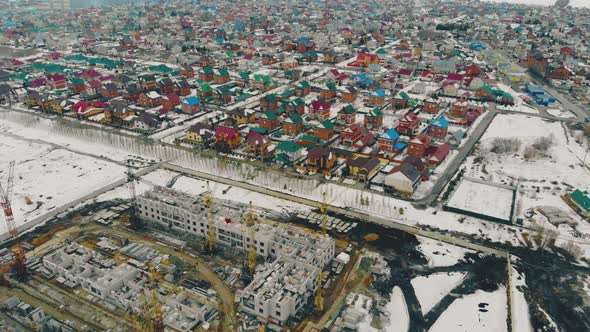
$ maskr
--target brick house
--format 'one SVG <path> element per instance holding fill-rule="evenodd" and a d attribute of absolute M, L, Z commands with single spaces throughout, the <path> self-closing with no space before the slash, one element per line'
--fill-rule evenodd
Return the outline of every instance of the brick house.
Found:
<path fill-rule="evenodd" d="M 273 110 L 271 111 L 277 112 L 279 105 L 279 99 L 277 95 L 273 93 L 271 93 L 267 95 L 260 99 L 260 107 L 262 111 Z"/>
<path fill-rule="evenodd" d="M 299 97 L 292 99 L 287 103 L 287 107 L 286 108 L 289 113 L 293 113 L 294 112 L 302 116 L 305 112 L 305 103 L 303 99 Z"/>
<path fill-rule="evenodd" d="M 466 100 L 462 98 L 462 99 L 455 101 L 451 106 L 451 112 L 450 116 L 454 118 L 464 118 L 467 112 L 468 108 L 468 104 Z"/>
<path fill-rule="evenodd" d="M 72 79 L 71 79 L 69 83 L 69 88 L 75 93 L 81 93 L 85 91 L 85 81 L 81 79 L 76 77 Z"/>
<path fill-rule="evenodd" d="M 440 103 L 436 100 L 432 99 L 428 99 L 423 102 L 423 107 L 424 111 L 431 114 L 435 114 L 439 112 L 440 108 Z"/>
<path fill-rule="evenodd" d="M 268 130 L 272 130 L 278 127 L 279 127 L 279 119 L 278 114 L 271 110 L 268 110 L 260 115 L 258 119 L 258 122 L 259 126 Z"/>
<path fill-rule="evenodd" d="M 108 83 L 104 85 L 101 90 L 101 95 L 106 98 L 111 99 L 118 97 L 119 93 L 118 89 L 116 85 L 112 83 Z"/>
<path fill-rule="evenodd" d="M 214 76 L 215 76 L 213 69 L 210 67 L 203 67 L 199 72 L 199 79 L 202 81 L 206 82 L 210 82 L 214 80 Z"/>
<path fill-rule="evenodd" d="M 432 137 L 436 139 L 443 139 L 447 137 L 449 123 L 448 123 L 447 119 L 442 116 L 434 120 L 429 123 L 428 134 Z"/>
<path fill-rule="evenodd" d="M 376 130 L 380 129 L 383 123 L 383 114 L 380 108 L 379 107 L 375 107 L 367 113 L 364 117 L 364 127 L 368 129 Z"/>
<path fill-rule="evenodd" d="M 403 117 L 399 120 L 397 130 L 399 134 L 404 135 L 411 136 L 416 134 L 419 130 L 420 125 L 420 121 L 416 114 L 412 112 L 409 112 Z"/>
<path fill-rule="evenodd" d="M 242 141 L 242 137 L 237 129 L 229 127 L 219 126 L 216 130 L 214 135 L 215 139 L 215 147 L 217 151 L 224 152 L 229 152 L 234 149 L 240 146 Z"/>
<path fill-rule="evenodd" d="M 194 68 L 191 66 L 184 66 L 180 69 L 180 73 L 183 77 L 188 78 L 194 78 L 195 74 Z"/>
<path fill-rule="evenodd" d="M 168 111 L 172 111 L 175 107 L 180 105 L 181 103 L 180 97 L 176 94 L 174 93 L 169 93 L 169 94 L 163 97 L 163 102 L 162 107 L 163 105 L 163 111 L 168 112 Z"/>
<path fill-rule="evenodd" d="M 248 155 L 253 158 L 260 158 L 264 159 L 268 158 L 272 156 L 273 151 L 270 140 L 255 130 L 248 133 L 246 140 L 246 146 L 245 150 Z"/>
<path fill-rule="evenodd" d="M 201 103 L 199 99 L 195 96 L 191 96 L 189 97 L 184 99 L 182 103 L 182 109 L 183 113 L 188 114 L 193 114 L 199 112 L 200 110 Z"/>
<path fill-rule="evenodd" d="M 351 158 L 346 161 L 346 165 L 348 169 L 349 176 L 358 181 L 366 183 L 376 174 L 379 169 L 380 163 L 379 159 L 374 157 L 357 157 L 355 158 Z"/>
<path fill-rule="evenodd" d="M 406 92 L 402 91 L 393 98 L 392 103 L 392 107 L 395 109 L 403 109 L 408 107 L 408 102 L 410 98 L 408 94 Z"/>
<path fill-rule="evenodd" d="M 165 95 L 174 92 L 175 87 L 175 83 L 170 78 L 166 77 L 165 77 L 157 81 L 158 89 L 160 94 Z"/>
<path fill-rule="evenodd" d="M 330 82 L 326 83 L 326 88 L 322 89 L 320 92 L 320 97 L 326 100 L 330 100 L 336 97 L 337 89 L 336 84 L 333 82 Z"/>
<path fill-rule="evenodd" d="M 423 158 L 425 154 L 427 149 L 430 147 L 431 139 L 429 136 L 422 134 L 421 133 L 408 142 L 408 154 L 417 158 Z"/>
<path fill-rule="evenodd" d="M 343 103 L 352 103 L 356 100 L 357 96 L 357 89 L 352 86 L 348 86 L 340 89 L 341 97 Z"/>
<path fill-rule="evenodd" d="M 182 79 L 182 80 L 175 82 L 174 88 L 174 92 L 179 95 L 182 96 L 187 96 L 191 94 L 191 89 L 190 85 L 186 79 Z"/>
<path fill-rule="evenodd" d="M 351 146 L 358 140 L 359 140 L 363 133 L 363 128 L 359 125 L 355 123 L 353 123 L 345 128 L 340 134 L 340 139 L 342 143 L 342 144 L 346 145 Z"/>
<path fill-rule="evenodd" d="M 450 150 L 448 144 L 443 144 L 437 147 L 434 147 L 434 151 L 433 151 L 428 159 L 428 164 L 434 165 L 438 165 L 444 161 L 444 160 L 448 155 Z"/>
<path fill-rule="evenodd" d="M 66 87 L 66 79 L 64 75 L 62 74 L 49 74 L 51 75 L 47 75 L 46 83 L 51 89 L 56 90 L 65 89 Z"/>
<path fill-rule="evenodd" d="M 321 122 L 322 121 L 326 120 L 330 117 L 331 107 L 331 103 L 325 100 L 319 99 L 317 100 L 316 100 L 311 103 L 311 107 L 309 109 L 310 116 L 310 120 L 314 120 L 314 119 Z"/>
<path fill-rule="evenodd" d="M 155 90 L 157 87 L 155 76 L 151 74 L 147 74 L 139 77 L 139 82 L 141 87 L 146 90 Z"/>
<path fill-rule="evenodd" d="M 213 78 L 215 84 L 224 84 L 230 81 L 230 75 L 227 69 L 222 68 L 217 71 L 214 76 L 214 80 Z"/>
<path fill-rule="evenodd" d="M 140 94 L 139 98 L 139 102 L 142 107 L 151 108 L 153 108 L 162 105 L 162 99 L 161 95 L 154 91 L 149 91 L 151 92 L 145 92 Z"/>
<path fill-rule="evenodd" d="M 302 97 L 308 95 L 311 91 L 311 87 L 308 81 L 302 81 L 295 87 L 296 95 Z"/>
<path fill-rule="evenodd" d="M 297 113 L 293 113 L 283 122 L 282 126 L 284 134 L 288 135 L 295 136 L 302 132 L 303 130 L 303 120 L 299 114 Z"/>
<path fill-rule="evenodd" d="M 333 137 L 335 132 L 334 125 L 330 120 L 325 120 L 321 122 L 321 123 L 314 127 L 313 134 L 313 136 L 321 140 L 326 141 L 332 138 Z"/>
<path fill-rule="evenodd" d="M 337 117 L 339 123 L 346 124 L 351 124 L 355 122 L 356 120 L 356 116 L 357 110 L 350 104 L 349 104 L 345 106 L 338 112 Z"/>
<path fill-rule="evenodd" d="M 394 150 L 394 146 L 398 140 L 400 136 L 396 129 L 394 128 L 390 128 L 377 138 L 377 142 L 381 150 L 389 152 L 393 152 Z"/>
<path fill-rule="evenodd" d="M 385 91 L 382 89 L 377 89 L 375 92 L 370 95 L 369 100 L 369 104 L 372 106 L 380 106 L 384 105 L 385 101 Z"/>

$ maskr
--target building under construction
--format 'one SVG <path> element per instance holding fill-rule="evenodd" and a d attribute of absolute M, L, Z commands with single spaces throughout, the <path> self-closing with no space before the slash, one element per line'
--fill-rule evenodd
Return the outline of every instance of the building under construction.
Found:
<path fill-rule="evenodd" d="M 245 220 L 252 217 L 252 212 L 229 201 L 220 200 L 211 211 L 206 203 L 208 193 L 196 197 L 163 187 L 156 187 L 136 198 L 137 212 L 142 219 L 168 227 L 176 231 L 192 234 L 205 238 L 214 233 L 216 244 L 226 247 L 234 247 L 248 252 L 250 248 L 250 243 L 254 244 L 256 256 L 264 258 L 268 262 L 257 267 L 253 280 L 240 294 L 241 310 L 256 316 L 263 321 L 269 321 L 281 324 L 298 312 L 316 292 L 323 269 L 335 256 L 335 240 L 326 235 L 310 234 L 296 227 L 285 224 L 271 224 L 257 223 L 247 227 Z M 209 231 L 209 220 L 213 222 L 214 232 Z"/>

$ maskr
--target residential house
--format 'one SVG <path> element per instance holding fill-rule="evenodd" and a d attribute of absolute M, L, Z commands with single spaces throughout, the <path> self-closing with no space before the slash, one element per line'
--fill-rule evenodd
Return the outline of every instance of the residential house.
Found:
<path fill-rule="evenodd" d="M 395 128 L 390 128 L 381 135 L 377 137 L 377 141 L 379 146 L 381 150 L 389 152 L 393 152 L 394 150 L 394 146 L 398 140 L 400 135 L 399 134 Z"/>
<path fill-rule="evenodd" d="M 210 67 L 203 67 L 199 72 L 199 80 L 206 82 L 212 82 L 214 79 L 215 74 L 214 73 L 213 69 Z"/>
<path fill-rule="evenodd" d="M 590 217 L 590 195 L 588 191 L 583 191 L 579 189 L 577 189 L 569 195 L 570 199 L 579 209 L 581 213 L 584 217 Z"/>
<path fill-rule="evenodd" d="M 139 81 L 141 88 L 145 89 L 146 90 L 154 90 L 157 88 L 157 84 L 155 76 L 151 74 L 146 74 L 139 77 Z"/>
<path fill-rule="evenodd" d="M 409 112 L 401 118 L 398 123 L 397 132 L 402 135 L 412 136 L 417 134 L 420 128 L 420 120 L 414 112 Z"/>
<path fill-rule="evenodd" d="M 340 89 L 341 97 L 343 103 L 352 103 L 356 100 L 357 96 L 357 89 L 352 86 L 348 86 Z"/>
<path fill-rule="evenodd" d="M 296 85 L 295 90 L 296 95 L 302 97 L 308 95 L 311 91 L 311 87 L 308 81 L 301 81 L 300 83 Z"/>
<path fill-rule="evenodd" d="M 174 92 L 180 96 L 187 96 L 191 94 L 191 87 L 187 80 L 185 78 L 174 83 Z"/>
<path fill-rule="evenodd" d="M 85 90 L 85 81 L 79 78 L 75 77 L 71 79 L 69 83 L 69 88 L 75 93 L 83 93 Z"/>
<path fill-rule="evenodd" d="M 181 67 L 180 72 L 181 75 L 186 78 L 191 79 L 189 78 L 194 78 L 195 74 L 194 68 L 191 66 L 187 66 L 189 65 Z"/>
<path fill-rule="evenodd" d="M 215 84 L 224 84 L 230 81 L 231 80 L 230 75 L 227 69 L 222 68 L 217 71 L 214 76 L 214 80 L 213 78 Z"/>
<path fill-rule="evenodd" d="M 383 123 L 383 113 L 379 107 L 375 107 L 366 114 L 365 113 L 364 120 L 364 127 L 371 130 L 379 130 L 381 127 Z"/>
<path fill-rule="evenodd" d="M 392 171 L 385 176 L 385 185 L 399 192 L 406 194 L 412 194 L 420 181 L 428 178 L 428 170 L 426 165 L 419 159 L 409 155 L 401 164 L 392 169 Z"/>
<path fill-rule="evenodd" d="M 336 84 L 333 82 L 328 82 L 327 84 L 326 82 L 326 87 L 320 91 L 320 96 L 321 98 L 326 100 L 330 100 L 336 97 L 337 89 Z"/>
<path fill-rule="evenodd" d="M 293 98 L 288 101 L 286 109 L 287 108 L 288 113 L 296 113 L 302 116 L 305 112 L 305 103 L 303 99 L 299 97 L 296 98 Z"/>
<path fill-rule="evenodd" d="M 438 100 L 432 99 L 426 99 L 423 103 L 423 110 L 428 113 L 433 114 L 435 114 L 439 112 L 440 108 L 440 104 Z"/>
<path fill-rule="evenodd" d="M 430 152 L 430 156 L 428 159 L 428 164 L 434 165 L 438 165 L 443 162 L 448 155 L 450 150 L 449 149 L 449 145 L 447 144 L 443 144 L 436 147 L 430 147 L 435 149 L 434 150 L 431 154 Z"/>
<path fill-rule="evenodd" d="M 326 141 L 330 140 L 334 135 L 335 132 L 334 125 L 330 120 L 324 120 L 316 126 L 314 128 L 313 132 L 313 136 L 321 140 Z"/>
<path fill-rule="evenodd" d="M 311 107 L 309 109 L 310 116 L 310 120 L 316 120 L 320 122 L 326 120 L 330 117 L 331 107 L 331 103 L 323 99 L 317 99 L 311 103 Z"/>
<path fill-rule="evenodd" d="M 200 99 L 198 97 L 194 96 L 190 96 L 190 97 L 184 99 L 182 103 L 182 109 L 183 113 L 188 114 L 194 114 L 200 111 L 201 103 Z"/>
<path fill-rule="evenodd" d="M 350 104 L 347 105 L 341 108 L 337 115 L 338 122 L 342 124 L 346 124 L 348 125 L 354 123 L 356 120 L 356 116 L 357 110 Z"/>
<path fill-rule="evenodd" d="M 112 99 L 118 97 L 119 95 L 118 87 L 115 84 L 111 83 L 106 83 L 101 89 L 101 95 L 104 97 L 108 99 Z"/>
<path fill-rule="evenodd" d="M 141 106 L 148 108 L 153 108 L 162 105 L 162 98 L 160 94 L 155 91 L 151 91 L 147 92 L 144 92 L 140 94 L 139 98 L 139 102 Z"/>
<path fill-rule="evenodd" d="M 288 135 L 295 136 L 302 132 L 303 130 L 303 120 L 299 114 L 295 112 L 296 113 L 293 113 L 284 121 L 282 125 L 283 131 L 284 134 Z"/>
<path fill-rule="evenodd" d="M 253 158 L 257 158 L 266 159 L 272 156 L 275 147 L 271 144 L 270 140 L 255 130 L 248 133 L 246 140 L 246 147 L 245 149 L 248 155 Z"/>
<path fill-rule="evenodd" d="M 142 112 L 139 116 L 135 121 L 135 128 L 146 131 L 151 131 L 159 129 L 161 127 L 162 121 L 156 116 L 148 112 Z"/>
<path fill-rule="evenodd" d="M 326 176 L 331 176 L 332 170 L 336 163 L 337 158 L 336 154 L 332 152 L 329 148 L 318 146 L 313 148 L 309 151 L 306 159 L 304 164 L 298 166 L 298 170 L 308 171 L 312 173 L 320 173 Z"/>
<path fill-rule="evenodd" d="M 256 121 L 256 113 L 254 110 L 241 108 L 237 108 L 229 111 L 226 114 L 228 119 L 235 121 L 236 125 L 242 125 L 246 124 L 255 123 Z"/>
<path fill-rule="evenodd" d="M 278 114 L 271 110 L 268 110 L 268 111 L 261 113 L 258 119 L 258 123 L 260 127 L 269 130 L 273 130 L 278 127 L 279 127 L 279 119 Z"/>
<path fill-rule="evenodd" d="M 366 183 L 377 173 L 380 167 L 380 162 L 378 158 L 372 157 L 357 157 L 346 160 L 346 165 L 348 169 L 349 176 L 358 181 Z"/>
<path fill-rule="evenodd" d="M 351 146 L 358 140 L 359 140 L 363 133 L 363 128 L 359 125 L 355 123 L 353 123 L 346 127 L 340 134 L 340 139 L 342 143 L 342 144 L 346 145 Z"/>
<path fill-rule="evenodd" d="M 275 161 L 284 165 L 292 164 L 294 162 L 299 159 L 303 156 L 303 150 L 304 150 L 302 146 L 291 141 L 281 141 L 277 146 L 275 150 Z"/>
<path fill-rule="evenodd" d="M 214 133 L 211 126 L 207 123 L 199 122 L 189 128 L 185 134 L 184 141 L 190 144 L 200 148 L 205 148 L 209 146 L 214 140 Z"/>
<path fill-rule="evenodd" d="M 399 93 L 393 98 L 392 103 L 392 107 L 395 109 L 403 109 L 408 107 L 408 102 L 410 98 L 408 94 L 406 92 L 402 91 Z"/>
<path fill-rule="evenodd" d="M 260 107 L 262 111 L 265 111 L 270 110 L 276 113 L 279 107 L 279 99 L 277 95 L 273 93 L 271 93 L 267 95 L 260 99 Z"/>
<path fill-rule="evenodd" d="M 174 110 L 175 107 L 180 105 L 181 104 L 181 100 L 179 96 L 175 93 L 169 93 L 169 94 L 163 97 L 162 109 L 164 113 L 167 112 Z"/>
<path fill-rule="evenodd" d="M 138 102 L 140 96 L 143 91 L 139 86 L 135 84 L 130 84 L 132 85 L 127 86 L 124 91 L 123 94 L 123 98 L 131 102 Z"/>
<path fill-rule="evenodd" d="M 369 105 L 374 106 L 383 106 L 385 102 L 385 91 L 382 89 L 377 89 L 375 92 L 370 95 L 369 100 Z"/>
<path fill-rule="evenodd" d="M 424 158 L 426 151 L 430 146 L 431 141 L 431 137 L 423 134 L 420 134 L 415 137 L 409 141 L 408 146 L 408 154 L 417 158 Z"/>
<path fill-rule="evenodd" d="M 66 87 L 66 77 L 62 74 L 48 74 L 47 77 L 46 83 L 51 89 L 56 90 L 65 89 Z"/>
<path fill-rule="evenodd" d="M 429 123 L 428 133 L 432 138 L 439 139 L 445 139 L 447 136 L 449 123 L 448 123 L 447 119 L 441 116 L 441 117 L 435 119 Z"/>
<path fill-rule="evenodd" d="M 468 109 L 468 105 L 467 101 L 463 98 L 460 99 L 452 103 L 451 108 L 451 112 L 450 116 L 453 118 L 464 118 L 466 114 Z"/>
<path fill-rule="evenodd" d="M 231 152 L 231 150 L 235 149 L 241 145 L 242 138 L 238 130 L 235 128 L 220 126 L 216 128 L 215 135 L 215 147 L 217 151 L 226 153 Z"/>

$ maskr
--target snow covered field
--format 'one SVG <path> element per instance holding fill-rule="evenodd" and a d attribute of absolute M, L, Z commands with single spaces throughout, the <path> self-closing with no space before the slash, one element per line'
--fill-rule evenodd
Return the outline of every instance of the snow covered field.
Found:
<path fill-rule="evenodd" d="M 125 168 L 109 161 L 53 147 L 49 145 L 35 142 L 30 142 L 10 136 L 4 133 L 0 133 L 0 176 L 2 183 L 6 184 L 7 176 L 6 171 L 11 160 L 15 161 L 14 191 L 12 201 L 13 210 L 17 227 L 57 207 L 61 206 L 102 187 L 124 177 Z M 0 225 L 0 234 L 4 234 L 7 230 L 3 221 Z"/>
<path fill-rule="evenodd" d="M 479 182 L 464 178 L 461 182 L 449 201 L 447 205 L 450 207 L 473 212 L 506 220 L 510 220 L 511 216 L 511 210 L 513 191 L 509 189 Z"/>
<path fill-rule="evenodd" d="M 425 315 L 433 308 L 451 291 L 456 287 L 461 284 L 465 277 L 465 273 L 459 272 L 443 272 L 439 273 L 435 273 L 427 276 L 420 276 L 412 279 L 411 283 L 415 291 L 418 300 L 421 306 L 421 312 Z"/>
<path fill-rule="evenodd" d="M 389 323 L 385 326 L 385 331 L 406 332 L 408 331 L 410 324 L 409 315 L 407 306 L 404 295 L 400 287 L 396 286 L 392 291 L 389 302 L 385 306 L 386 311 L 389 316 Z"/>
<path fill-rule="evenodd" d="M 460 260 L 464 258 L 467 253 L 476 253 L 474 251 L 445 243 L 432 239 L 419 236 L 417 238 L 420 243 L 416 248 L 419 251 L 427 258 L 429 267 L 441 267 L 456 265 Z"/>
<path fill-rule="evenodd" d="M 508 331 L 507 322 L 507 307 L 506 288 L 502 286 L 494 292 L 487 292 L 479 290 L 472 294 L 455 300 L 433 325 L 428 332 L 447 332 L 451 331 L 456 332 L 499 332 Z"/>
<path fill-rule="evenodd" d="M 486 181 L 498 183 L 511 183 L 518 184 L 515 218 L 523 218 L 526 210 L 542 206 L 553 206 L 562 210 L 580 224 L 577 230 L 590 237 L 590 225 L 586 222 L 581 220 L 569 206 L 562 200 L 561 196 L 570 193 L 577 188 L 585 189 L 590 188 L 590 171 L 583 166 L 579 156 L 585 148 L 574 141 L 574 137 L 567 127 L 556 121 L 550 121 L 539 118 L 522 115 L 498 115 L 494 120 L 480 141 L 479 147 L 473 156 L 468 157 L 464 164 L 467 170 L 466 175 Z M 490 152 L 496 138 L 507 139 L 515 139 L 521 142 L 517 150 L 511 153 L 499 154 Z M 531 158 L 525 158 L 525 151 L 531 148 L 540 138 L 549 138 L 552 142 L 548 149 L 539 153 Z"/>

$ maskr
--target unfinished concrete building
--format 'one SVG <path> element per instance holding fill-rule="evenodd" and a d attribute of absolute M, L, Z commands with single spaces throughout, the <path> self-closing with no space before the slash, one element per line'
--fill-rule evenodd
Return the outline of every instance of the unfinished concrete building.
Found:
<path fill-rule="evenodd" d="M 241 310 L 256 316 L 262 320 L 282 324 L 297 313 L 316 291 L 318 275 L 333 258 L 335 254 L 335 242 L 332 237 L 310 234 L 296 227 L 284 224 L 271 224 L 257 223 L 254 242 L 258 256 L 273 261 L 258 266 L 253 281 L 240 293 Z M 208 233 L 207 210 L 204 205 L 202 196 L 196 197 L 163 187 L 157 187 L 137 198 L 137 207 L 141 218 L 179 232 L 187 233 L 206 238 Z M 216 230 L 217 243 L 226 247 L 233 247 L 246 251 L 249 247 L 249 229 L 242 222 L 245 218 L 245 209 L 229 201 L 217 200 L 214 223 Z"/>

